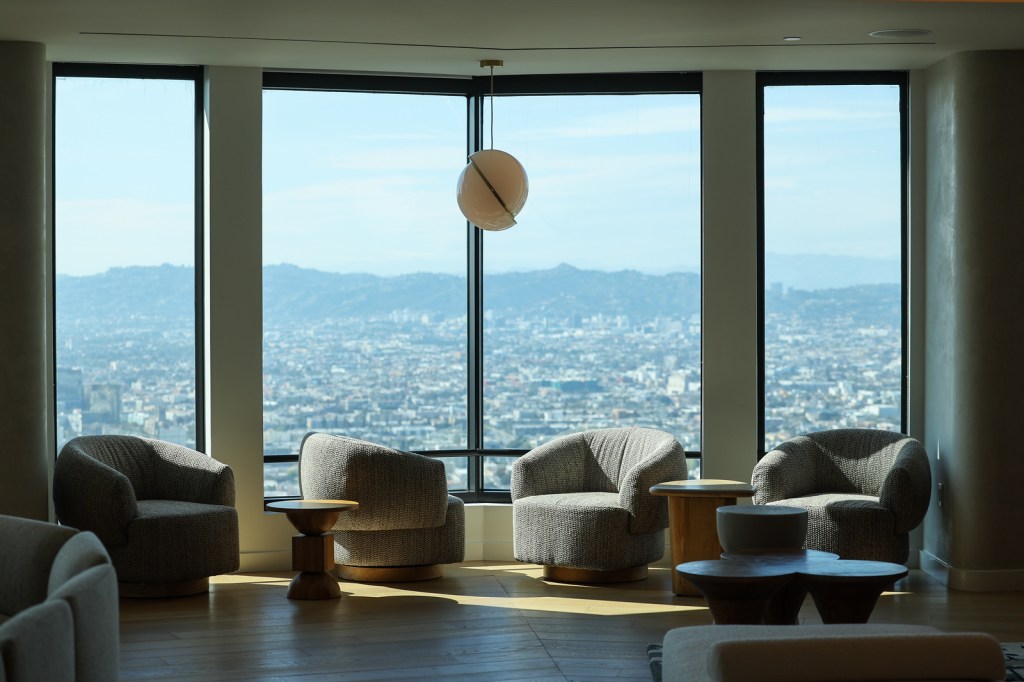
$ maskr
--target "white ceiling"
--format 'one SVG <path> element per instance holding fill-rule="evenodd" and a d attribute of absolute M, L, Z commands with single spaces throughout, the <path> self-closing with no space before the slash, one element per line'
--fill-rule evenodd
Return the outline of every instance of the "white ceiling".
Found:
<path fill-rule="evenodd" d="M 458 75 L 480 75 L 479 59 L 504 59 L 502 74 L 740 69 L 922 69 L 959 50 L 1024 49 L 1024 3 L 862 0 L 513 0 L 501 3 L 472 0 L 0 0 L 0 39 L 45 42 L 49 60 L 262 66 L 266 68 Z M 919 38 L 879 39 L 867 36 L 871 30 L 923 28 L 932 32 Z M 800 36 L 800 42 L 783 42 L 785 36 Z"/>

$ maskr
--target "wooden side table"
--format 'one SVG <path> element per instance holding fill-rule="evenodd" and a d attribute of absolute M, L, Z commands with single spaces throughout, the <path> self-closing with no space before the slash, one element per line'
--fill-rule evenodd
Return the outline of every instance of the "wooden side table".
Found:
<path fill-rule="evenodd" d="M 717 535 L 717 509 L 722 506 L 735 504 L 738 497 L 753 497 L 754 489 L 752 485 L 738 481 L 714 479 L 699 479 L 663 482 L 650 487 L 650 494 L 668 497 L 668 505 L 670 530 L 671 560 L 673 566 L 693 561 L 717 559 L 723 551 Z M 673 593 L 680 596 L 701 596 L 701 591 L 675 569 L 672 576 Z"/>
<path fill-rule="evenodd" d="M 335 567 L 333 537 L 329 532 L 335 524 L 341 512 L 357 508 L 358 502 L 343 500 L 283 500 L 266 503 L 266 510 L 285 513 L 289 521 L 301 534 L 292 537 L 292 569 L 300 572 L 291 581 L 287 594 L 289 599 L 312 600 L 340 598 L 340 590 L 337 580 L 327 572 Z"/>

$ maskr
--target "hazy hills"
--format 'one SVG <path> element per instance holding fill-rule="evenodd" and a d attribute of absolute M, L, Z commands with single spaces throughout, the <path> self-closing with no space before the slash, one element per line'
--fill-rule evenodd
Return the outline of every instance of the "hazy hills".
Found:
<path fill-rule="evenodd" d="M 484 280 L 487 308 L 506 314 L 561 317 L 571 313 L 587 316 L 602 313 L 643 319 L 671 311 L 681 316 L 699 313 L 701 284 L 697 273 L 646 274 L 635 271 L 602 272 L 563 265 L 549 270 L 489 275 Z M 402 310 L 446 316 L 465 315 L 465 278 L 452 275 L 424 273 L 387 277 L 364 274 L 336 274 L 285 265 L 264 267 L 264 307 L 266 319 L 295 324 L 309 319 L 356 317 Z M 114 268 L 102 274 L 87 276 L 57 276 L 57 310 L 59 323 L 104 321 L 107 325 L 140 325 L 159 320 L 188 320 L 193 314 L 194 273 L 190 268 L 167 266 Z M 858 318 L 864 312 L 877 320 L 879 304 L 899 317 L 899 284 L 866 284 L 814 291 L 789 290 L 784 293 L 770 287 L 767 294 L 770 309 L 812 315 L 851 315 Z M 870 268 L 865 268 L 863 277 L 868 277 Z"/>

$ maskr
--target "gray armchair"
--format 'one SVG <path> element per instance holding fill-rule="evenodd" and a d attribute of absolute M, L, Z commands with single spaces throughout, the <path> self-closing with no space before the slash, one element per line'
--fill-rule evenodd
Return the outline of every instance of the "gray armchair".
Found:
<path fill-rule="evenodd" d="M 599 583 L 645 579 L 648 565 L 664 555 L 664 529 L 668 526 L 666 500 L 649 494 L 652 484 L 687 478 L 685 452 L 672 434 L 653 429 L 630 427 L 588 431 L 559 437 L 520 457 L 513 466 L 511 481 L 513 505 L 513 534 L 515 559 L 543 565 L 546 579 L 568 582 Z"/>
<path fill-rule="evenodd" d="M 921 523 L 927 511 L 931 489 L 930 465 L 924 448 L 918 441 L 903 434 L 872 429 L 837 429 L 806 434 L 781 443 L 758 462 L 753 471 L 752 482 L 756 491 L 752 501 L 756 504 L 774 504 L 805 508 L 808 512 L 807 548 L 837 553 L 844 559 L 862 559 L 905 563 L 909 556 L 909 532 Z"/>
<path fill-rule="evenodd" d="M 176 444 L 130 436 L 80 436 L 64 445 L 55 464 L 53 490 L 55 513 L 62 524 L 94 532 L 108 551 L 117 572 L 121 596 L 157 597 L 196 594 L 209 590 L 209 576 L 236 571 L 239 566 L 238 516 L 236 511 L 234 477 L 230 468 L 206 455 Z"/>
<path fill-rule="evenodd" d="M 0 679 L 10 682 L 107 682 L 117 679 L 119 662 L 119 620 L 116 575 L 105 550 L 94 534 L 39 521 L 0 515 L 0 575 L 4 576 L 0 584 Z"/>
<path fill-rule="evenodd" d="M 353 581 L 382 582 L 424 580 L 442 576 L 441 564 L 462 562 L 465 549 L 464 501 L 448 494 L 444 463 L 440 459 L 392 449 L 381 445 L 342 436 L 314 432 L 306 435 L 300 447 L 299 462 L 300 491 L 304 499 L 339 499 L 359 502 L 358 509 L 342 513 L 332 531 L 339 577 Z"/>

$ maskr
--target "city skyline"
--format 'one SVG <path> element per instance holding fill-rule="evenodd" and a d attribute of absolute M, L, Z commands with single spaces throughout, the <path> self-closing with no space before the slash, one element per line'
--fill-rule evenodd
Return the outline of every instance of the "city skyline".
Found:
<path fill-rule="evenodd" d="M 689 450 L 700 450 L 700 319 L 695 299 L 685 310 L 663 314 L 629 305 L 623 294 L 600 289 L 595 299 L 618 303 L 579 314 L 571 306 L 551 307 L 552 297 L 510 299 L 485 320 L 484 447 L 528 449 L 558 435 L 581 429 L 639 424 L 668 430 Z M 293 454 L 307 430 L 327 430 L 413 450 L 461 449 L 467 445 L 465 322 L 461 315 L 440 315 L 433 306 L 403 307 L 381 293 L 370 297 L 384 304 L 378 313 L 322 317 L 277 295 L 270 303 L 278 309 L 266 325 L 264 344 L 264 436 L 267 454 Z M 153 291 L 167 291 L 166 278 L 189 276 L 186 270 L 141 268 L 106 282 L 86 283 L 63 294 L 58 307 L 58 438 L 63 439 L 85 432 L 135 433 L 187 443 L 194 438 L 195 402 L 194 337 L 166 316 L 192 304 L 184 295 L 175 307 L 149 306 L 145 318 L 133 314 Z M 803 431 L 840 426 L 867 426 L 899 430 L 901 360 L 898 284 L 811 291 L 766 291 L 773 310 L 766 316 L 766 445 Z M 117 289 L 135 296 L 90 305 L 82 301 L 116 282 Z M 507 463 L 501 457 L 487 457 L 492 482 L 507 484 Z M 446 458 L 455 489 L 464 484 L 465 458 Z M 288 466 L 268 465 L 268 480 L 295 481 Z M 603 276 L 604 286 L 624 286 L 631 279 L 624 274 Z M 585 282 L 593 274 L 572 269 L 559 273 Z M 437 301 L 426 282 L 419 281 L 424 300 Z M 300 287 L 289 293 L 303 300 L 316 297 Z M 285 320 L 279 313 L 285 309 L 307 317 Z M 572 291 L 576 286 L 564 281 L 556 290 Z M 659 277 L 646 285 L 662 289 Z"/>

